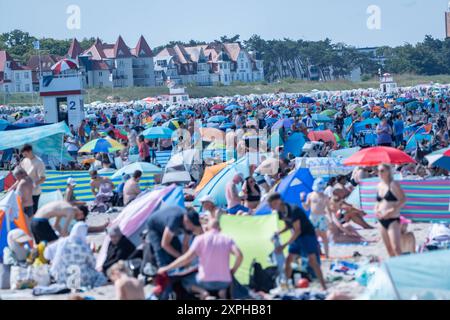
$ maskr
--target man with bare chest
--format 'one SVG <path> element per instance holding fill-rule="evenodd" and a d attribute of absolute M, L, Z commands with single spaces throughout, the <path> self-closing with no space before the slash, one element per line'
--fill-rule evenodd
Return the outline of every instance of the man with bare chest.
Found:
<path fill-rule="evenodd" d="M 20 196 L 21 200 L 23 211 L 26 216 L 28 220 L 32 218 L 34 213 L 33 206 L 33 200 L 32 196 L 33 192 L 33 181 L 28 175 L 26 171 L 20 167 L 16 167 L 13 174 L 17 181 L 15 188 L 16 192 Z"/>

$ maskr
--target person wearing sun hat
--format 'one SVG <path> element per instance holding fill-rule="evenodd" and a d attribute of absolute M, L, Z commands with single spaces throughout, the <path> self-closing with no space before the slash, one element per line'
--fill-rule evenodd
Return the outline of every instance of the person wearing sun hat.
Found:
<path fill-rule="evenodd" d="M 225 211 L 220 208 L 216 206 L 215 201 L 212 196 L 208 195 L 205 195 L 199 199 L 200 204 L 201 203 L 203 211 L 203 214 L 207 214 L 208 218 L 219 219 L 221 215 L 226 213 Z"/>
<path fill-rule="evenodd" d="M 401 248 L 402 254 L 404 254 L 415 253 L 416 249 L 416 240 L 413 232 L 412 231 L 408 231 L 408 225 L 412 223 L 412 221 L 401 216 L 400 219 L 400 226 L 401 238 L 400 240 L 401 244 Z"/>

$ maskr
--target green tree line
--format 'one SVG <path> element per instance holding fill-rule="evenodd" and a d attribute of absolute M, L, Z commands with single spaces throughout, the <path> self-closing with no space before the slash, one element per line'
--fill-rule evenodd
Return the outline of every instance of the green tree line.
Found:
<path fill-rule="evenodd" d="M 329 39 L 314 41 L 283 39 L 264 40 L 259 35 L 254 35 L 247 40 L 243 40 L 242 44 L 247 50 L 255 52 L 260 60 L 264 60 L 265 78 L 270 81 L 286 78 L 311 79 L 313 71 L 322 80 L 343 78 L 357 67 L 361 68 L 362 74 L 368 77 L 376 75 L 380 69 L 384 72 L 389 72 L 397 74 L 408 73 L 420 75 L 427 75 L 450 74 L 450 39 L 441 40 L 428 36 L 421 42 L 414 45 L 406 44 L 395 47 L 384 46 L 377 49 L 376 55 L 378 59 L 353 47 L 343 43 L 334 43 Z M 49 38 L 37 38 L 27 32 L 19 30 L 12 31 L 0 34 L 0 50 L 7 50 L 13 58 L 25 64 L 31 56 L 37 53 L 33 46 L 33 41 L 40 40 L 41 54 L 52 54 L 63 56 L 67 53 L 71 43 L 71 39 L 60 40 Z M 179 44 L 187 46 L 203 45 L 208 43 L 204 41 L 191 40 L 187 42 L 172 41 L 165 45 L 154 48 L 155 55 L 165 48 Z M 233 42 L 240 41 L 240 35 L 220 37 L 216 42 Z M 81 39 L 80 43 L 83 49 L 89 48 L 94 43 L 95 37 Z"/>

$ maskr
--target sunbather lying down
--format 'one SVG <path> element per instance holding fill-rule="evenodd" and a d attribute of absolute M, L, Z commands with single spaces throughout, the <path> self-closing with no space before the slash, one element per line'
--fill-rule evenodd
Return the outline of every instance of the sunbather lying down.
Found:
<path fill-rule="evenodd" d="M 358 243 L 366 241 L 356 230 L 356 229 L 352 227 L 350 223 L 339 224 L 339 225 L 332 221 L 329 225 L 328 235 L 330 242 L 335 243 Z"/>

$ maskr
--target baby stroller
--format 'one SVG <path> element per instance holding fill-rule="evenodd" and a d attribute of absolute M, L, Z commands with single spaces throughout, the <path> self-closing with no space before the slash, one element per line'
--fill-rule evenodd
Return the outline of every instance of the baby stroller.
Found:
<path fill-rule="evenodd" d="M 106 212 L 111 208 L 114 195 L 111 184 L 104 183 L 100 185 L 99 190 L 92 205 L 90 209 L 90 211 L 94 212 L 105 213 Z"/>

